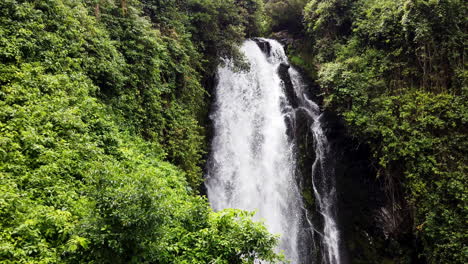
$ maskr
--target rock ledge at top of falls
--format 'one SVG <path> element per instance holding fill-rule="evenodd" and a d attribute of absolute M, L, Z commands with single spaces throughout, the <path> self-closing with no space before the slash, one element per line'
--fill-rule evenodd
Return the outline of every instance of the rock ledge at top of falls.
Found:
<path fill-rule="evenodd" d="M 271 44 L 267 41 L 261 38 L 252 38 L 252 39 L 258 46 L 267 57 L 269 57 L 271 54 Z"/>
<path fill-rule="evenodd" d="M 286 49 L 291 45 L 293 45 L 296 40 L 292 34 L 286 30 L 282 30 L 282 31 L 272 33 L 271 38 L 272 38 L 280 42 Z"/>

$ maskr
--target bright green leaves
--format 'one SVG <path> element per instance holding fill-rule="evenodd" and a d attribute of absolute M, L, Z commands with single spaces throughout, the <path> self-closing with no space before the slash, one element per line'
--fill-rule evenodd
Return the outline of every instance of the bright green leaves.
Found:
<path fill-rule="evenodd" d="M 209 262 L 230 264 L 233 263 L 252 263 L 255 259 L 275 262 L 282 261 L 285 257 L 275 254 L 269 250 L 263 250 L 266 248 L 274 248 L 277 242 L 276 237 L 269 234 L 265 227 L 261 223 L 251 221 L 253 214 L 238 210 L 230 209 L 214 213 L 209 213 L 208 226 L 195 232 L 184 235 L 181 239 L 168 249 L 182 255 L 182 258 L 176 258 L 174 262 L 181 263 L 205 263 Z M 171 252 L 170 255 L 178 255 Z"/>
<path fill-rule="evenodd" d="M 187 27 L 193 36 L 192 39 L 208 60 L 204 67 L 208 74 L 214 73 L 221 58 L 230 58 L 241 59 L 242 57 L 238 51 L 238 45 L 247 37 L 254 37 L 259 36 L 265 32 L 267 27 L 266 20 L 264 16 L 264 6 L 263 1 L 259 0 L 187 0 L 187 8 L 190 23 Z"/>
<path fill-rule="evenodd" d="M 274 252 L 276 238 L 268 233 L 264 226 L 251 220 L 251 215 L 238 211 L 234 213 L 213 213 L 205 199 L 194 194 L 202 179 L 200 166 L 204 149 L 204 132 L 198 121 L 203 119 L 207 110 L 205 102 L 206 92 L 201 85 L 204 58 L 200 52 L 201 42 L 197 44 L 183 28 L 187 15 L 183 13 L 157 13 L 182 20 L 167 24 L 159 30 L 148 19 L 141 16 L 141 4 L 136 1 L 90 1 L 90 6 L 78 1 L 60 0 L 38 1 L 7 1 L 0 2 L 0 258 L 0 262 L 13 263 L 206 263 L 216 259 L 219 263 L 253 263 L 253 257 L 273 261 L 281 258 Z M 237 1 L 238 7 L 228 15 L 228 27 L 239 24 L 243 15 L 256 13 L 258 1 Z M 217 6 L 225 8 L 229 5 L 218 2 Z M 210 23 L 221 23 L 210 18 Z"/>
<path fill-rule="evenodd" d="M 346 0 L 310 0 L 304 8 L 304 22 L 306 31 L 314 43 L 314 51 L 317 61 L 324 62 L 334 58 L 336 50 L 334 45 L 340 42 L 347 37 L 350 32 L 351 22 L 351 17 L 350 10 L 352 1 Z"/>
<path fill-rule="evenodd" d="M 84 122 L 81 117 L 91 113 L 99 113 L 100 109 L 94 98 L 87 97 L 91 84 L 83 75 L 44 74 L 42 68 L 33 68 L 23 64 L 23 71 L 17 73 L 18 78 L 9 84 L 2 86 L 3 99 L 1 104 L 0 129 L 2 136 L 0 147 L 2 155 L 0 161 L 2 175 L 1 188 L 9 188 L 2 193 L 6 208 L 2 205 L 2 249 L 1 258 L 19 262 L 24 261 L 50 263 L 57 262 L 61 254 L 68 250 L 65 246 L 76 228 L 79 213 L 78 190 L 82 183 L 75 180 L 83 178 L 83 160 L 101 152 L 91 140 L 88 129 L 88 124 Z"/>
<path fill-rule="evenodd" d="M 304 8 L 305 20 L 308 36 L 315 42 L 313 47 L 318 71 L 318 82 L 322 87 L 326 106 L 336 110 L 343 115 L 352 134 L 361 142 L 366 142 L 372 149 L 373 160 L 379 175 L 388 183 L 390 195 L 398 195 L 394 188 L 396 180 L 405 194 L 405 201 L 412 212 L 416 237 L 422 242 L 421 253 L 431 263 L 465 263 L 467 255 L 461 252 L 466 251 L 464 225 L 467 212 L 466 203 L 466 185 L 460 184 L 462 175 L 466 175 L 467 167 L 466 151 L 468 142 L 466 138 L 467 117 L 466 66 L 462 59 L 467 55 L 464 47 L 467 6 L 459 0 L 437 1 L 332 1 L 312 0 Z"/>
<path fill-rule="evenodd" d="M 425 253 L 431 263 L 463 263 L 464 254 L 459 254 L 463 247 L 463 242 L 466 238 L 464 234 L 464 221 L 467 210 L 466 205 L 467 193 L 463 178 L 467 171 L 466 149 L 467 145 L 465 128 L 467 124 L 464 116 L 467 110 L 466 100 L 447 94 L 438 94 L 414 91 L 403 91 L 397 96 L 381 96 L 373 99 L 368 105 L 355 107 L 345 113 L 345 117 L 356 135 L 369 143 L 373 150 L 374 156 L 385 173 L 392 173 L 401 170 L 403 175 L 400 176 L 405 188 L 407 201 L 415 206 L 415 226 L 421 226 L 415 229 L 416 234 L 424 241 Z"/>
<path fill-rule="evenodd" d="M 0 232 L 0 259 L 15 262 L 40 263 L 56 263 L 62 253 L 68 250 L 66 245 L 69 241 L 71 235 L 76 227 L 77 220 L 67 208 L 64 203 L 64 208 L 58 209 L 51 206 L 42 205 L 35 199 L 29 196 L 27 192 L 19 188 L 12 179 L 2 176 L 2 182 L 0 186 L 0 212 L 2 221 L 0 225 L 2 232 Z M 68 189 L 68 196 L 72 190 Z"/>
<path fill-rule="evenodd" d="M 173 29 L 164 28 L 162 32 L 154 29 L 150 21 L 139 16 L 139 9 L 129 8 L 134 6 L 127 2 L 129 9 L 125 16 L 121 16 L 120 6 L 104 4 L 100 6 L 100 23 L 109 32 L 108 36 L 113 42 L 119 59 L 121 59 L 117 80 L 107 79 L 109 74 L 96 76 L 95 82 L 101 87 L 100 96 L 106 100 L 113 108 L 121 113 L 130 129 L 135 131 L 146 139 L 152 141 L 161 146 L 166 153 L 168 160 L 182 167 L 187 173 L 194 190 L 201 179 L 201 171 L 199 167 L 202 162 L 201 158 L 204 142 L 203 131 L 198 123 L 204 113 L 205 99 L 205 93 L 200 84 L 201 55 L 195 48 L 188 35 L 183 32 L 177 32 Z M 184 128 L 175 129 L 180 123 L 184 123 Z M 178 138 L 170 138 L 177 131 Z M 99 66 L 99 71 L 106 70 Z M 176 12 L 171 8 L 171 12 Z"/>

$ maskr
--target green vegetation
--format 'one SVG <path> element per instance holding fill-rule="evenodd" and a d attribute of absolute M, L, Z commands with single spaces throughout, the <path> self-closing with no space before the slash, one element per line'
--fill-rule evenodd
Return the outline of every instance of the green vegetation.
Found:
<path fill-rule="evenodd" d="M 291 32 L 295 32 L 303 30 L 303 24 L 301 19 L 304 7 L 309 0 L 268 0 L 265 6 L 266 12 L 270 20 L 270 26 L 273 31 L 278 31 L 287 28 Z"/>
<path fill-rule="evenodd" d="M 207 148 L 205 132 L 211 78 L 218 64 L 226 57 L 241 59 L 236 46 L 245 38 L 288 29 L 293 39 L 288 51 L 293 63 L 301 65 L 321 86 L 326 107 L 339 113 L 345 120 L 351 135 L 371 148 L 373 165 L 385 183 L 387 194 L 392 199 L 393 221 L 410 217 L 410 231 L 397 224 L 390 234 L 391 246 L 367 245 L 365 240 L 355 242 L 371 255 L 380 250 L 381 256 L 363 256 L 355 262 L 409 263 L 411 258 L 426 263 L 468 263 L 466 227 L 467 205 L 468 94 L 466 62 L 467 4 L 460 0 L 268 0 L 28 0 L 2 0 L 0 4 L 0 263 L 209 263 L 252 263 L 254 258 L 282 262 L 282 257 L 273 251 L 278 239 L 267 232 L 264 226 L 251 220 L 251 214 L 236 210 L 212 212 L 205 198 L 198 195 Z M 409 235 L 415 247 L 408 251 L 397 243 Z"/>
<path fill-rule="evenodd" d="M 261 223 L 253 222 L 250 213 L 234 210 L 212 212 L 205 198 L 196 195 L 202 177 L 200 168 L 205 149 L 204 131 L 201 125 L 207 110 L 207 94 L 201 84 L 218 62 L 213 57 L 229 55 L 234 46 L 246 36 L 263 30 L 262 5 L 257 1 L 167 1 L 159 0 L 138 2 L 134 0 L 110 1 L 90 1 L 56 0 L 38 1 L 4 0 L 0 4 L 0 263 L 252 263 L 254 258 L 278 262 L 283 258 L 272 250 L 278 241 Z M 197 23 L 217 27 L 210 31 L 191 26 Z"/>
<path fill-rule="evenodd" d="M 321 86 L 327 107 L 336 110 L 344 117 L 351 132 L 360 142 L 366 143 L 371 147 L 375 166 L 378 170 L 379 177 L 384 177 L 388 194 L 393 200 L 394 216 L 409 214 L 413 223 L 411 233 L 422 246 L 414 249 L 421 259 L 430 263 L 466 263 L 468 259 L 466 224 L 468 192 L 466 186 L 468 137 L 468 97 L 466 61 L 467 14 L 468 8 L 464 1 L 454 0 L 434 1 L 430 0 L 368 1 L 329 1 L 311 0 L 304 9 L 306 34 L 313 47 L 318 82 Z M 403 227 L 398 227 L 392 235 L 396 238 L 399 232 L 405 232 Z M 403 194 L 399 198 L 398 187 L 403 185 Z M 399 263 L 406 263 L 403 256 Z"/>

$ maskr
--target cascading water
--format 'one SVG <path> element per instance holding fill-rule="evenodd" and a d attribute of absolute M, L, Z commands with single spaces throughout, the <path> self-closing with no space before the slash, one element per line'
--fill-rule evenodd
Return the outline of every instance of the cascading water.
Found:
<path fill-rule="evenodd" d="M 209 200 L 214 210 L 220 210 L 226 208 L 237 208 L 256 212 L 256 219 L 263 219 L 270 232 L 281 235 L 279 249 L 283 250 L 288 259 L 293 263 L 305 263 L 309 261 L 303 248 L 313 246 L 304 239 L 313 227 L 304 225 L 305 212 L 296 175 L 297 167 L 295 141 L 288 133 L 287 119 L 294 123 L 295 111 L 306 110 L 313 122 L 311 129 L 315 137 L 316 160 L 313 165 L 313 188 L 320 212 L 324 219 L 324 230 L 320 233 L 324 247 L 322 255 L 327 256 L 322 262 L 330 264 L 339 264 L 338 239 L 338 232 L 336 227 L 334 203 L 336 199 L 333 178 L 326 166 L 327 142 L 319 122 L 320 113 L 318 106 L 306 97 L 300 76 L 293 68 L 289 68 L 289 73 L 299 105 L 293 107 L 286 96 L 285 85 L 278 72 L 280 65 L 289 64 L 283 48 L 277 41 L 262 39 L 261 43 L 268 44 L 263 52 L 254 40 L 248 40 L 243 43 L 241 50 L 250 66 L 246 71 L 237 70 L 233 62 L 228 60 L 218 71 L 218 79 L 214 109 L 211 116 L 214 127 L 214 134 L 206 184 Z"/>
<path fill-rule="evenodd" d="M 322 253 L 323 257 L 322 262 L 329 264 L 341 264 L 339 233 L 336 221 L 337 217 L 336 207 L 337 199 L 334 169 L 334 164 L 329 164 L 331 157 L 330 149 L 327 138 L 322 128 L 320 120 L 322 115 L 318 105 L 308 98 L 304 89 L 305 87 L 299 74 L 292 66 L 289 71 L 295 92 L 299 102 L 300 108 L 306 112 L 313 122 L 310 129 L 314 137 L 315 156 L 315 160 L 312 166 L 312 184 L 315 198 L 317 202 L 319 211 L 323 218 L 323 231 L 320 235 L 322 236 Z"/>
<path fill-rule="evenodd" d="M 277 73 L 278 64 L 286 60 L 283 49 L 279 43 L 272 41 L 271 56 L 267 57 L 253 40 L 247 40 L 240 49 L 245 54 L 251 68 L 247 71 L 236 71 L 231 61 L 227 61 L 225 66 L 219 68 L 218 73 L 219 82 L 217 86 L 216 95 L 215 110 L 211 117 L 214 124 L 215 133 L 212 144 L 211 166 L 206 184 L 210 202 L 215 210 L 227 208 L 238 208 L 248 210 L 257 210 L 256 217 L 264 219 L 268 228 L 272 233 L 281 234 L 280 246 L 288 257 L 297 263 L 299 258 L 297 243 L 299 228 L 301 198 L 294 179 L 295 164 L 293 146 L 286 133 L 287 128 L 284 119 L 285 111 L 283 106 L 287 105 L 287 100 L 283 91 L 282 82 Z"/>

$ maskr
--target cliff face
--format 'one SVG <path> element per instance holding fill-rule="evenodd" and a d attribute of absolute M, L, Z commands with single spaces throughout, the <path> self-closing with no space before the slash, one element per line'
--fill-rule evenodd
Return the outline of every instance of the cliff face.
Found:
<path fill-rule="evenodd" d="M 344 263 L 409 263 L 425 263 L 417 257 L 418 245 L 411 232 L 411 222 L 407 206 L 401 198 L 402 185 L 394 185 L 390 191 L 383 177 L 377 177 L 377 171 L 372 162 L 372 154 L 369 146 L 350 134 L 342 117 L 337 113 L 326 109 L 320 119 L 324 131 L 328 139 L 333 159 L 331 163 L 334 167 L 337 185 L 338 205 L 338 223 L 341 234 Z M 311 120 L 304 112 L 297 111 L 295 124 L 291 127 L 290 136 L 296 140 L 298 160 L 298 176 L 304 201 L 314 226 L 320 227 L 324 224 L 320 219 L 312 187 L 312 166 L 316 157 L 313 140 L 314 135 L 310 132 Z M 308 96 L 324 108 L 320 87 L 306 72 L 300 65 L 293 65 L 303 74 Z M 289 102 L 297 107 L 298 103 L 290 77 L 288 73 L 289 65 L 281 64 L 278 70 L 284 84 Z M 275 35 L 288 49 L 295 49 L 291 45 L 298 41 L 287 33 L 283 32 Z M 322 254 L 319 249 L 316 253 L 311 250 L 309 259 L 321 260 Z M 311 244 L 319 245 L 320 237 L 316 235 L 312 239 Z M 268 47 L 263 46 L 264 52 L 268 52 Z M 261 48 L 263 43 L 259 42 Z"/>

